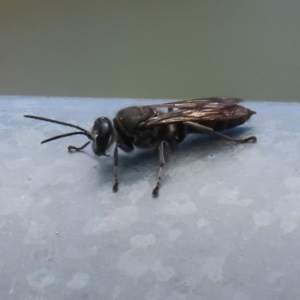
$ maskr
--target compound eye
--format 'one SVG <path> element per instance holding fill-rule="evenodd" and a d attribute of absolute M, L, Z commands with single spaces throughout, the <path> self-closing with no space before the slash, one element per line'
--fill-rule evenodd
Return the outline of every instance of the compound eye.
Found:
<path fill-rule="evenodd" d="M 113 128 L 111 122 L 108 118 L 104 117 L 102 117 L 95 120 L 91 133 L 94 138 L 93 149 L 94 153 L 97 155 L 104 155 L 106 150 L 110 146 L 112 138 L 113 130 Z"/>

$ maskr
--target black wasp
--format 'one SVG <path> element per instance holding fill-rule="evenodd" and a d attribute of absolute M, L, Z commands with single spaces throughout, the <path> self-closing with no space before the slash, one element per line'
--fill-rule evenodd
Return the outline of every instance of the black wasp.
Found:
<path fill-rule="evenodd" d="M 37 116 L 31 115 L 25 115 L 24 117 L 36 119 L 63 125 L 75 128 L 80 131 L 71 132 L 52 137 L 41 142 L 44 143 L 57 139 L 73 135 L 82 134 L 86 136 L 90 140 L 81 147 L 69 146 L 68 151 L 80 151 L 92 141 L 92 148 L 95 155 L 100 156 L 109 156 L 105 153 L 111 145 L 115 142 L 114 155 L 114 172 L 115 182 L 113 186 L 113 191 L 118 191 L 118 174 L 117 170 L 118 162 L 118 149 L 128 152 L 134 151 L 134 146 L 142 149 L 157 148 L 158 150 L 160 166 L 156 185 L 152 192 L 153 196 L 158 196 L 159 192 L 162 170 L 165 163 L 164 152 L 165 145 L 175 146 L 182 142 L 189 133 L 198 133 L 214 135 L 231 141 L 240 143 L 251 142 L 256 142 L 256 137 L 252 136 L 242 139 L 235 139 L 219 132 L 238 126 L 246 122 L 255 112 L 238 104 L 242 100 L 235 98 L 212 97 L 214 98 L 207 98 L 187 100 L 146 106 L 137 106 L 127 107 L 120 110 L 112 121 L 105 117 L 100 117 L 95 120 L 91 131 L 86 130 L 78 126 L 68 123 Z M 168 109 L 164 113 L 162 109 Z"/>

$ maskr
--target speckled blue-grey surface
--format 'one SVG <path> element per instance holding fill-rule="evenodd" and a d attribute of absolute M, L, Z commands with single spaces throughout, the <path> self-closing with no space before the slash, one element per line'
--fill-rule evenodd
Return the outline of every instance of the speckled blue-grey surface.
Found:
<path fill-rule="evenodd" d="M 300 262 L 299 258 L 300 238 L 300 104 L 245 102 L 245 106 L 257 111 L 250 121 L 227 133 L 233 136 L 257 135 L 258 143 L 238 144 L 194 134 L 180 146 L 169 153 L 164 171 L 160 197 L 154 200 L 150 194 L 155 184 L 158 168 L 158 157 L 154 151 L 137 151 L 130 154 L 120 153 L 120 191 L 112 194 L 113 176 L 113 158 L 95 157 L 89 147 L 82 153 L 67 153 L 68 144 L 82 144 L 86 138 L 75 136 L 41 145 L 39 141 L 57 134 L 68 132 L 67 128 L 59 125 L 23 118 L 23 114 L 35 114 L 74 123 L 88 129 L 95 118 L 103 115 L 111 117 L 121 108 L 134 104 L 149 104 L 151 100 L 92 99 L 9 97 L 2 96 L 0 100 L 0 167 L 0 299 L 73 299 L 152 299 L 184 300 L 193 299 L 234 299 L 238 300 L 263 299 L 298 299 L 300 292 Z"/>

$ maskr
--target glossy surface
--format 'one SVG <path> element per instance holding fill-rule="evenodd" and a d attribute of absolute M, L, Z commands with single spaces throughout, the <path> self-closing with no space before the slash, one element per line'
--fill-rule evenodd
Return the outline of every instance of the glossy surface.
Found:
<path fill-rule="evenodd" d="M 0 299 L 173 299 L 177 300 L 206 299 L 296 299 L 300 292 L 298 281 L 300 275 L 299 260 L 300 182 L 300 104 L 245 102 L 245 106 L 258 112 L 249 121 L 240 127 L 227 132 L 230 136 L 241 137 L 257 135 L 257 144 L 236 144 L 206 136 L 192 135 L 179 147 L 170 151 L 164 168 L 160 197 L 154 200 L 151 195 L 159 168 L 157 152 L 152 151 L 135 151 L 129 154 L 119 152 L 120 184 L 118 193 L 112 193 L 113 177 L 113 157 L 96 157 L 89 147 L 82 153 L 67 153 L 68 144 L 81 145 L 86 141 L 84 136 L 75 136 L 40 145 L 40 140 L 69 131 L 65 126 L 22 118 L 22 114 L 33 114 L 70 122 L 89 129 L 98 116 L 113 117 L 120 108 L 132 105 L 154 103 L 148 100 L 0 97 L 0 245 Z"/>

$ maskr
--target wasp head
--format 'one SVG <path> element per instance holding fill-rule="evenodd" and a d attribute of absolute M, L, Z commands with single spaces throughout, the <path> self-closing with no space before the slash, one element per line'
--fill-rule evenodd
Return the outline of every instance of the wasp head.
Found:
<path fill-rule="evenodd" d="M 94 123 L 91 131 L 91 135 L 93 140 L 92 144 L 92 148 L 95 155 L 100 156 L 105 155 L 106 157 L 106 150 L 110 147 L 114 140 L 114 136 L 113 127 L 111 122 L 108 118 L 104 117 L 101 117 L 96 119 Z"/>

